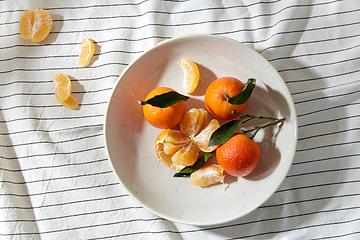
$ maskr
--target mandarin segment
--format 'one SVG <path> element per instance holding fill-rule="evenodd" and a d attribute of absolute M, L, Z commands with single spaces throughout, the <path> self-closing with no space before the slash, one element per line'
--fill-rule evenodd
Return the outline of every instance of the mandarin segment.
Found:
<path fill-rule="evenodd" d="M 74 110 L 77 108 L 78 108 L 79 104 L 79 102 L 71 95 L 64 101 L 59 101 L 64 107 Z"/>
<path fill-rule="evenodd" d="M 89 64 L 95 52 L 95 47 L 93 41 L 89 38 L 84 38 L 81 43 L 81 48 L 78 61 L 78 64 L 83 67 L 87 67 Z"/>
<path fill-rule="evenodd" d="M 184 75 L 183 89 L 184 93 L 189 94 L 193 93 L 198 85 L 200 77 L 200 75 L 198 67 L 195 62 L 189 60 L 183 59 L 181 59 L 178 63 L 181 67 L 183 71 Z"/>
<path fill-rule="evenodd" d="M 214 119 L 207 124 L 193 140 L 194 143 L 198 149 L 204 152 L 210 152 L 214 151 L 217 147 L 217 145 L 213 146 L 208 146 L 212 133 L 217 130 L 220 126 L 218 120 Z"/>
<path fill-rule="evenodd" d="M 51 30 L 52 26 L 52 19 L 49 13 L 42 9 L 29 9 L 23 13 L 19 20 L 19 28 L 21 36 L 23 39 L 34 42 L 39 42 L 45 39 L 49 34 Z"/>
<path fill-rule="evenodd" d="M 78 108 L 79 104 L 79 102 L 71 95 L 71 91 L 72 87 L 71 86 L 71 82 L 69 78 L 66 74 L 60 73 L 59 73 L 54 76 L 55 88 L 55 95 L 57 100 L 64 106 L 70 109 L 74 109 Z"/>
<path fill-rule="evenodd" d="M 69 98 L 69 97 L 71 93 L 71 82 L 68 76 L 62 73 L 56 73 L 54 77 L 54 81 L 56 85 L 55 90 L 55 94 L 57 98 L 60 102 L 64 101 Z"/>
<path fill-rule="evenodd" d="M 197 186 L 201 186 L 204 187 L 212 185 L 224 181 L 224 176 L 222 167 L 218 165 L 215 164 L 207 166 L 204 166 L 199 169 L 191 174 L 190 179 L 190 183 Z"/>
<path fill-rule="evenodd" d="M 191 141 L 189 144 L 187 144 L 176 152 L 171 158 L 174 164 L 179 165 L 188 166 L 192 166 L 197 160 L 199 155 L 199 151 L 196 147 Z"/>
<path fill-rule="evenodd" d="M 192 139 L 196 135 L 197 135 L 204 125 L 207 118 L 207 113 L 205 109 L 200 108 L 200 109 L 193 108 L 186 112 L 180 123 L 180 128 L 183 133 Z"/>
<path fill-rule="evenodd" d="M 175 170 L 181 170 L 186 166 L 178 165 L 174 164 L 172 160 L 171 159 L 172 156 L 176 151 L 167 150 L 168 153 L 165 152 L 166 146 L 165 144 L 170 144 L 178 147 L 178 149 L 182 148 L 184 144 L 182 143 L 183 141 L 183 137 L 179 134 L 177 130 L 168 129 L 164 129 L 158 136 L 155 142 L 155 147 L 158 158 L 167 166 Z"/>

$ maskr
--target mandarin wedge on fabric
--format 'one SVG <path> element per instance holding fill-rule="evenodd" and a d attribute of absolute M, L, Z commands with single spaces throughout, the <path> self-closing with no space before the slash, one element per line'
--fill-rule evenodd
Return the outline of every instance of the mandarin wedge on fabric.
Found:
<path fill-rule="evenodd" d="M 71 91 L 72 87 L 71 86 L 71 82 L 69 78 L 66 74 L 60 73 L 56 74 L 55 74 L 54 78 L 55 86 L 55 95 L 57 100 L 65 107 L 71 109 L 75 109 L 79 106 L 79 102 L 71 95 Z"/>
<path fill-rule="evenodd" d="M 67 108 L 71 109 L 75 110 L 74 109 L 78 108 L 79 104 L 78 100 L 71 95 L 64 101 L 59 101 L 63 106 Z"/>
<path fill-rule="evenodd" d="M 81 43 L 81 48 L 78 61 L 78 64 L 83 67 L 87 67 L 89 65 L 92 58 L 95 52 L 95 47 L 93 41 L 89 38 L 84 38 Z"/>
<path fill-rule="evenodd" d="M 51 30 L 52 26 L 52 19 L 49 13 L 44 10 L 40 9 L 29 9 L 23 13 L 19 20 L 19 28 L 21 36 L 23 39 L 34 42 L 39 42 L 45 39 L 49 34 Z"/>
<path fill-rule="evenodd" d="M 178 62 L 178 63 L 181 67 L 183 71 L 184 75 L 183 89 L 184 93 L 189 94 L 193 93 L 198 85 L 200 77 L 200 75 L 198 67 L 195 62 L 189 60 L 183 59 Z"/>
<path fill-rule="evenodd" d="M 67 108 L 71 109 L 75 110 L 74 109 L 78 108 L 79 104 L 79 102 L 71 95 L 70 94 L 69 98 L 68 98 L 64 101 L 59 101 L 63 106 Z"/>
<path fill-rule="evenodd" d="M 71 82 L 69 78 L 66 74 L 61 73 L 57 73 L 56 75 L 55 73 L 54 81 L 56 85 L 55 90 L 55 94 L 58 100 L 59 101 L 61 102 L 66 100 L 67 99 L 68 99 L 71 94 Z"/>

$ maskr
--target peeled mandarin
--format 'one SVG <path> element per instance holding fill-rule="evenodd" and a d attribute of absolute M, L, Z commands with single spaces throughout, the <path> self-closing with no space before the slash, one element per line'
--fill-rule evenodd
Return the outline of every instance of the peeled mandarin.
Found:
<path fill-rule="evenodd" d="M 208 147 L 207 145 L 212 134 L 220 125 L 217 120 L 214 119 L 204 127 L 207 114 L 206 110 L 193 108 L 186 112 L 180 123 L 180 130 L 171 129 L 167 129 L 160 133 L 155 142 L 156 153 L 160 160 L 167 166 L 176 170 L 180 170 L 187 166 L 192 166 L 197 160 L 200 154 L 200 151 L 206 152 L 210 152 L 215 150 L 217 146 Z"/>
<path fill-rule="evenodd" d="M 49 34 L 52 27 L 52 19 L 49 13 L 42 9 L 29 9 L 23 13 L 19 20 L 19 28 L 21 36 L 23 39 L 34 42 L 39 42 L 45 39 Z"/>

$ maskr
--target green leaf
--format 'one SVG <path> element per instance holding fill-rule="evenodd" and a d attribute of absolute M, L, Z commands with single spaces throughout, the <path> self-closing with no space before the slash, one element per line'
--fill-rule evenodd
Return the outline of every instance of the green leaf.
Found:
<path fill-rule="evenodd" d="M 194 165 L 190 167 L 187 167 L 182 170 L 174 175 L 173 177 L 189 177 L 191 174 L 192 173 L 201 168 L 205 163 L 213 154 L 213 152 L 209 153 L 205 153 L 202 157 L 200 157 Z"/>
<path fill-rule="evenodd" d="M 189 97 L 180 94 L 175 91 L 169 91 L 171 92 L 164 93 L 160 95 L 154 96 L 156 97 L 151 98 L 146 101 L 138 101 L 138 103 L 142 105 L 149 104 L 156 107 L 165 108 L 170 106 L 176 103 L 188 100 Z"/>
<path fill-rule="evenodd" d="M 228 102 L 234 105 L 240 105 L 245 103 L 250 97 L 252 92 L 255 87 L 256 81 L 257 80 L 253 78 L 249 78 L 244 88 L 240 93 L 233 97 L 228 100 Z"/>
<path fill-rule="evenodd" d="M 241 122 L 243 120 L 239 119 L 241 120 L 234 120 L 230 121 L 223 125 L 215 131 L 213 133 L 210 138 L 208 145 L 208 146 L 212 146 L 224 144 L 226 142 L 233 136 L 237 128 Z"/>

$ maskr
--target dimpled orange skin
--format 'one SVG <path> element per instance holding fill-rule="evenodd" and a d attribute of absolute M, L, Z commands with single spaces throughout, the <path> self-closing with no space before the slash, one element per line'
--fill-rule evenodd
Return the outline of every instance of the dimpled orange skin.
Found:
<path fill-rule="evenodd" d="M 243 134 L 235 134 L 232 138 L 222 145 L 217 148 L 216 153 L 216 157 L 219 164 L 229 175 L 236 177 L 243 177 L 248 175 L 255 169 L 258 164 L 260 157 L 260 150 L 257 144 L 247 136 Z"/>
<path fill-rule="evenodd" d="M 162 129 L 173 128 L 179 124 L 183 117 L 185 113 L 185 102 L 179 102 L 165 108 L 161 108 L 153 106 L 149 104 L 143 105 L 143 110 L 144 116 L 149 123 L 154 127 Z M 174 91 L 173 89 L 166 87 L 160 87 L 153 90 L 149 93 L 145 99 L 145 101 L 153 97 L 170 91 Z"/>
<path fill-rule="evenodd" d="M 233 97 L 242 91 L 245 85 L 239 80 L 235 78 L 231 77 L 224 77 L 216 80 L 211 83 L 207 89 L 205 95 L 205 104 L 208 111 L 215 117 L 222 120 L 230 120 L 234 119 L 239 116 L 231 111 L 236 111 L 240 113 L 244 112 L 248 104 L 248 100 L 243 104 L 239 105 L 235 105 L 231 104 L 224 98 L 224 94 L 227 94 L 229 98 Z"/>

